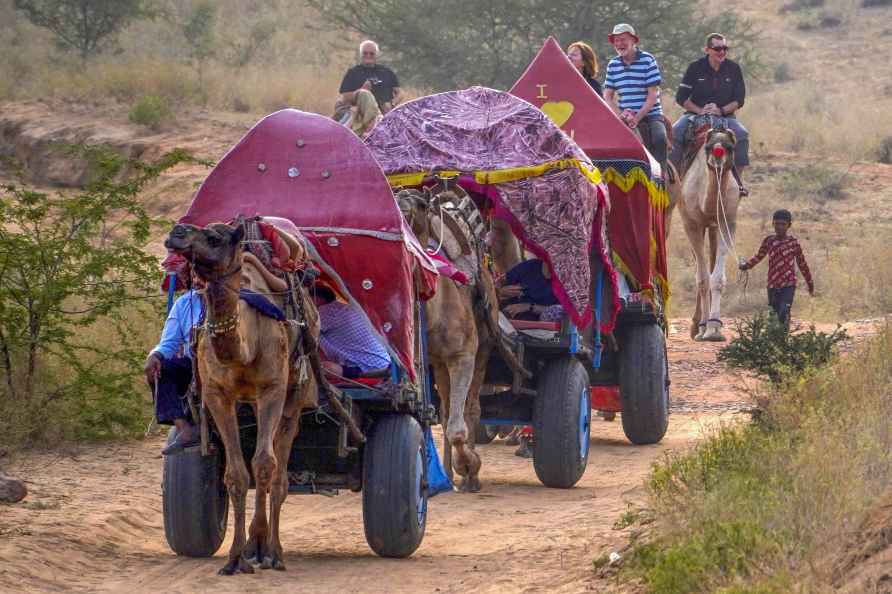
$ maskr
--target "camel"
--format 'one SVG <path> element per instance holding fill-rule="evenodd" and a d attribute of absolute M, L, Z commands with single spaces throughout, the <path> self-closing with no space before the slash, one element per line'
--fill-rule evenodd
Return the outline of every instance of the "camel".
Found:
<path fill-rule="evenodd" d="M 736 229 L 736 218 L 739 201 L 739 186 L 732 173 L 736 138 L 732 130 L 712 129 L 707 133 L 705 143 L 682 178 L 682 188 L 678 209 L 696 261 L 698 289 L 695 312 L 692 318 L 691 337 L 699 341 L 725 341 L 720 314 L 722 292 L 726 283 L 725 260 L 729 250 L 733 248 Z M 707 260 L 705 249 L 705 238 L 708 233 L 711 257 Z"/>
<path fill-rule="evenodd" d="M 483 261 L 482 248 L 468 230 L 440 206 L 451 201 L 457 205 L 467 194 L 459 187 L 455 186 L 446 189 L 429 191 L 403 190 L 396 195 L 404 217 L 423 246 L 428 246 L 430 241 L 441 242 L 443 250 L 458 267 L 470 272 L 471 283 L 463 287 L 445 276 L 439 276 L 436 294 L 425 305 L 429 355 L 441 401 L 441 417 L 444 427 L 443 465 L 451 479 L 455 470 L 463 479 L 458 489 L 463 492 L 478 492 L 481 488 L 479 476 L 482 461 L 476 451 L 472 431 L 480 420 L 479 394 L 490 353 L 496 339 L 494 322 L 498 315 L 498 302 L 491 273 Z M 456 455 L 453 463 L 453 447 Z"/>
<path fill-rule="evenodd" d="M 192 261 L 196 274 L 207 282 L 206 296 L 207 306 L 205 330 L 199 334 L 194 352 L 203 405 L 210 411 L 225 448 L 226 464 L 224 479 L 234 510 L 234 537 L 227 561 L 219 574 L 254 573 L 249 560 L 255 560 L 264 569 L 285 570 L 279 532 L 280 512 L 288 491 L 287 463 L 293 442 L 298 433 L 301 411 L 317 405 L 317 382 L 322 378 L 316 347 L 319 333 L 318 312 L 300 288 L 295 292 L 306 328 L 302 330 L 263 315 L 238 297 L 242 287 L 270 295 L 270 300 L 281 308 L 284 301 L 272 292 L 254 260 L 243 262 L 242 245 L 245 229 L 241 221 L 234 227 L 219 223 L 202 228 L 181 224 L 175 226 L 165 243 L 166 247 L 182 254 Z M 256 489 L 255 514 L 246 540 L 245 530 L 246 499 L 250 478 L 242 453 L 236 409 L 237 402 L 248 402 L 253 406 L 257 422 L 257 444 L 251 463 Z M 297 368 L 292 363 L 293 343 L 301 354 Z M 299 243 L 289 236 L 286 242 L 293 251 Z M 266 517 L 266 502 L 270 494 L 270 514 Z M 307 371 L 307 358 L 313 371 Z"/>

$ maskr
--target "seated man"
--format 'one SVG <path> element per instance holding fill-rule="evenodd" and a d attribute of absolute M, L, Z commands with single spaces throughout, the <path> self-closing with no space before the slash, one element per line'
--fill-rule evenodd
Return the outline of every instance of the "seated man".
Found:
<path fill-rule="evenodd" d="M 314 297 L 319 313 L 321 335 L 320 346 L 327 360 L 323 362 L 323 368 L 333 375 L 348 378 L 354 378 L 369 375 L 375 375 L 389 368 L 391 361 L 390 355 L 380 340 L 371 329 L 366 318 L 355 306 L 337 301 L 334 291 L 324 285 L 318 284 L 314 288 Z"/>
<path fill-rule="evenodd" d="M 177 274 L 191 280 L 191 288 L 175 301 L 166 319 L 159 343 L 148 355 L 144 368 L 147 381 L 155 396 L 154 403 L 156 421 L 160 424 L 174 424 L 177 429 L 177 438 L 161 451 L 163 455 L 180 454 L 184 448 L 199 444 L 199 433 L 193 425 L 185 397 L 192 379 L 192 354 L 190 344 L 192 328 L 202 321 L 204 307 L 203 299 L 199 291 L 204 288 L 203 282 L 190 272 L 188 263 L 184 263 Z"/>
<path fill-rule="evenodd" d="M 401 94 L 398 80 L 392 69 L 376 63 L 380 51 L 375 41 L 367 40 L 359 44 L 360 63 L 348 70 L 343 79 L 339 91 L 341 96 L 335 108 L 335 119 L 348 126 L 360 137 L 368 133 L 382 116 L 399 103 Z"/>
<path fill-rule="evenodd" d="M 550 269 L 546 262 L 539 259 L 530 259 L 517 264 L 506 273 L 503 283 L 498 290 L 499 300 L 505 314 L 511 319 L 554 321 L 559 319 L 564 312 L 552 290 Z"/>
<path fill-rule="evenodd" d="M 660 68 L 654 56 L 638 48 L 640 40 L 632 26 L 624 22 L 615 26 L 608 38 L 618 55 L 609 61 L 604 87 L 604 98 L 613 111 L 629 128 L 638 130 L 646 147 L 665 171 L 667 158 L 667 137 L 660 96 L 660 87 L 662 80 Z"/>
<path fill-rule="evenodd" d="M 742 178 L 743 169 L 749 165 L 748 145 L 748 132 L 736 117 L 737 111 L 743 107 L 745 98 L 745 84 L 740 66 L 735 62 L 727 58 L 729 47 L 724 36 L 714 32 L 707 37 L 704 57 L 690 64 L 676 93 L 676 101 L 686 112 L 673 126 L 673 144 L 670 158 L 681 172 L 685 148 L 685 136 L 693 118 L 702 115 L 709 115 L 726 119 L 727 128 L 733 131 L 737 140 L 735 155 L 735 167 L 742 196 L 749 195 Z"/>

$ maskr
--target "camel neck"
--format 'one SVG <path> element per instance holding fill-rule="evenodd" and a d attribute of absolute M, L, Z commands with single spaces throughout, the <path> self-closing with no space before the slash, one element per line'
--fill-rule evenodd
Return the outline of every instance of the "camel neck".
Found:
<path fill-rule="evenodd" d="M 209 282 L 206 290 L 207 300 L 206 323 L 212 346 L 218 358 L 222 361 L 231 361 L 238 360 L 241 350 L 241 342 L 239 330 L 239 291 L 241 280 L 241 274 L 234 274 L 219 282 Z"/>

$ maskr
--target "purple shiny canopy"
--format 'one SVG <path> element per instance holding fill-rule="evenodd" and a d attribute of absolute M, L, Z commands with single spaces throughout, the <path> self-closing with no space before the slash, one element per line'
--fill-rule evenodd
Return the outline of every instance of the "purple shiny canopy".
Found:
<path fill-rule="evenodd" d="M 393 185 L 421 183 L 420 177 L 446 171 L 458 172 L 461 186 L 491 199 L 494 216 L 508 221 L 527 249 L 550 264 L 554 273 L 552 285 L 556 296 L 577 325 L 584 327 L 592 318 L 589 254 L 592 249 L 613 279 L 613 271 L 607 251 L 605 214 L 608 208 L 605 189 L 591 180 L 583 170 L 598 173 L 580 147 L 540 110 L 516 96 L 484 87 L 473 88 L 427 96 L 401 105 L 387 114 L 365 141 Z M 604 329 L 612 328 L 614 309 L 608 309 Z"/>

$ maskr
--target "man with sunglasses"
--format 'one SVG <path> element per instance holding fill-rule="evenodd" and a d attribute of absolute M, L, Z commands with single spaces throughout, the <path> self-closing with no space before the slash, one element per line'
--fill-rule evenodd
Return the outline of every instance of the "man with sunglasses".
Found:
<path fill-rule="evenodd" d="M 707 115 L 725 119 L 727 128 L 733 131 L 737 139 L 735 154 L 735 167 L 740 187 L 741 197 L 749 194 L 742 181 L 742 170 L 749 165 L 749 143 L 748 132 L 736 117 L 736 112 L 745 104 L 745 84 L 741 68 L 737 63 L 727 58 L 730 48 L 725 37 L 717 32 L 707 36 L 704 57 L 690 64 L 676 93 L 676 101 L 686 112 L 673 126 L 673 145 L 670 158 L 678 168 L 681 164 L 684 153 L 685 137 L 693 117 Z"/>

